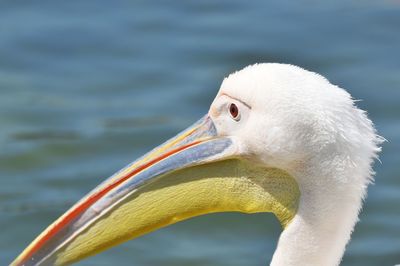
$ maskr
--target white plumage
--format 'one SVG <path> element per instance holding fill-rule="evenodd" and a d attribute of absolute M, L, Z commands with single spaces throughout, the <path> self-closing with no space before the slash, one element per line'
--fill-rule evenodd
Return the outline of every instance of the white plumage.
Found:
<path fill-rule="evenodd" d="M 338 265 L 340 262 L 358 216 L 367 187 L 372 180 L 373 172 L 371 166 L 379 151 L 382 138 L 377 135 L 372 123 L 368 118 L 365 112 L 356 107 L 349 93 L 331 83 L 322 76 L 295 66 L 283 64 L 256 64 L 232 74 L 223 81 L 219 92 L 210 109 L 210 114 L 217 126 L 219 132 L 225 132 L 240 139 L 243 147 L 250 159 L 272 167 L 284 169 L 296 179 L 300 187 L 301 195 L 298 211 L 293 222 L 282 232 L 271 265 Z M 220 110 L 226 94 L 237 100 L 241 107 L 241 115 L 246 117 L 236 124 Z"/>

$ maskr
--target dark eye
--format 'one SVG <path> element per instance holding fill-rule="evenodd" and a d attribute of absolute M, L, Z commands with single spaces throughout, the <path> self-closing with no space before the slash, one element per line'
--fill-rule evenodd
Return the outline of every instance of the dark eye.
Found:
<path fill-rule="evenodd" d="M 239 110 L 236 104 L 232 103 L 231 103 L 229 107 L 229 111 L 232 118 L 236 120 L 239 120 L 240 119 L 239 114 Z"/>

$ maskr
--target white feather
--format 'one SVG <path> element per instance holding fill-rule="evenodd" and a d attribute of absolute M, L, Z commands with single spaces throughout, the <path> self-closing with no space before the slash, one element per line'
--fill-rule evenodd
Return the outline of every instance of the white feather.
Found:
<path fill-rule="evenodd" d="M 383 139 L 377 135 L 372 123 L 368 118 L 365 112 L 356 107 L 354 101 L 346 91 L 332 84 L 322 76 L 295 66 L 283 64 L 255 64 L 230 75 L 223 82 L 214 104 L 225 94 L 244 102 L 251 107 L 246 121 L 235 134 L 245 144 L 243 148 L 248 150 L 253 158 L 269 166 L 281 168 L 289 172 L 298 182 L 301 192 L 301 197 L 298 211 L 293 221 L 281 234 L 271 265 L 338 265 L 340 262 L 361 208 L 368 184 L 373 180 L 372 164 L 380 150 L 379 146 Z"/>

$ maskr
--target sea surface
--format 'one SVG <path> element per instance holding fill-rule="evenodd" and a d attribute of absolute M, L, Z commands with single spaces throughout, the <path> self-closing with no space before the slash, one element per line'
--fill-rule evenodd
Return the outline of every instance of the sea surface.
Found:
<path fill-rule="evenodd" d="M 281 62 L 295 64 L 324 75 L 333 83 L 347 89 L 374 121 L 380 134 L 387 139 L 376 167 L 376 183 L 371 186 L 362 212 L 341 265 L 395 265 L 400 261 L 400 0 L 364 1 L 353 0 L 327 1 L 302 0 L 294 1 L 213 1 L 59 1 L 49 0 L 35 1 L 5 0 L 0 2 L 0 265 L 7 265 L 48 225 L 102 180 L 142 154 L 183 129 L 205 114 L 223 78 L 233 71 L 257 62 Z M 280 225 L 272 214 L 247 215 L 236 213 L 211 214 L 182 222 L 129 242 L 81 262 L 76 265 L 268 265 L 281 232 Z"/>

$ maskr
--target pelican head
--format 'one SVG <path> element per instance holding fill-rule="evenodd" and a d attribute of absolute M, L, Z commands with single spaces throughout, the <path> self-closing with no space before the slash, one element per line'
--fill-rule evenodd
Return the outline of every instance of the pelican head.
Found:
<path fill-rule="evenodd" d="M 350 95 L 344 90 L 329 83 L 324 77 L 295 66 L 282 64 L 255 64 L 226 77 L 207 114 L 194 125 L 132 163 L 103 182 L 52 224 L 29 245 L 11 265 L 63 265 L 72 263 L 128 240 L 182 220 L 208 213 L 234 211 L 247 213 L 272 212 L 281 223 L 283 229 L 271 265 L 338 265 L 357 219 L 367 187 L 372 179 L 373 172 L 371 166 L 379 151 L 380 138 L 376 134 L 373 125 L 364 112 L 356 107 Z"/>

